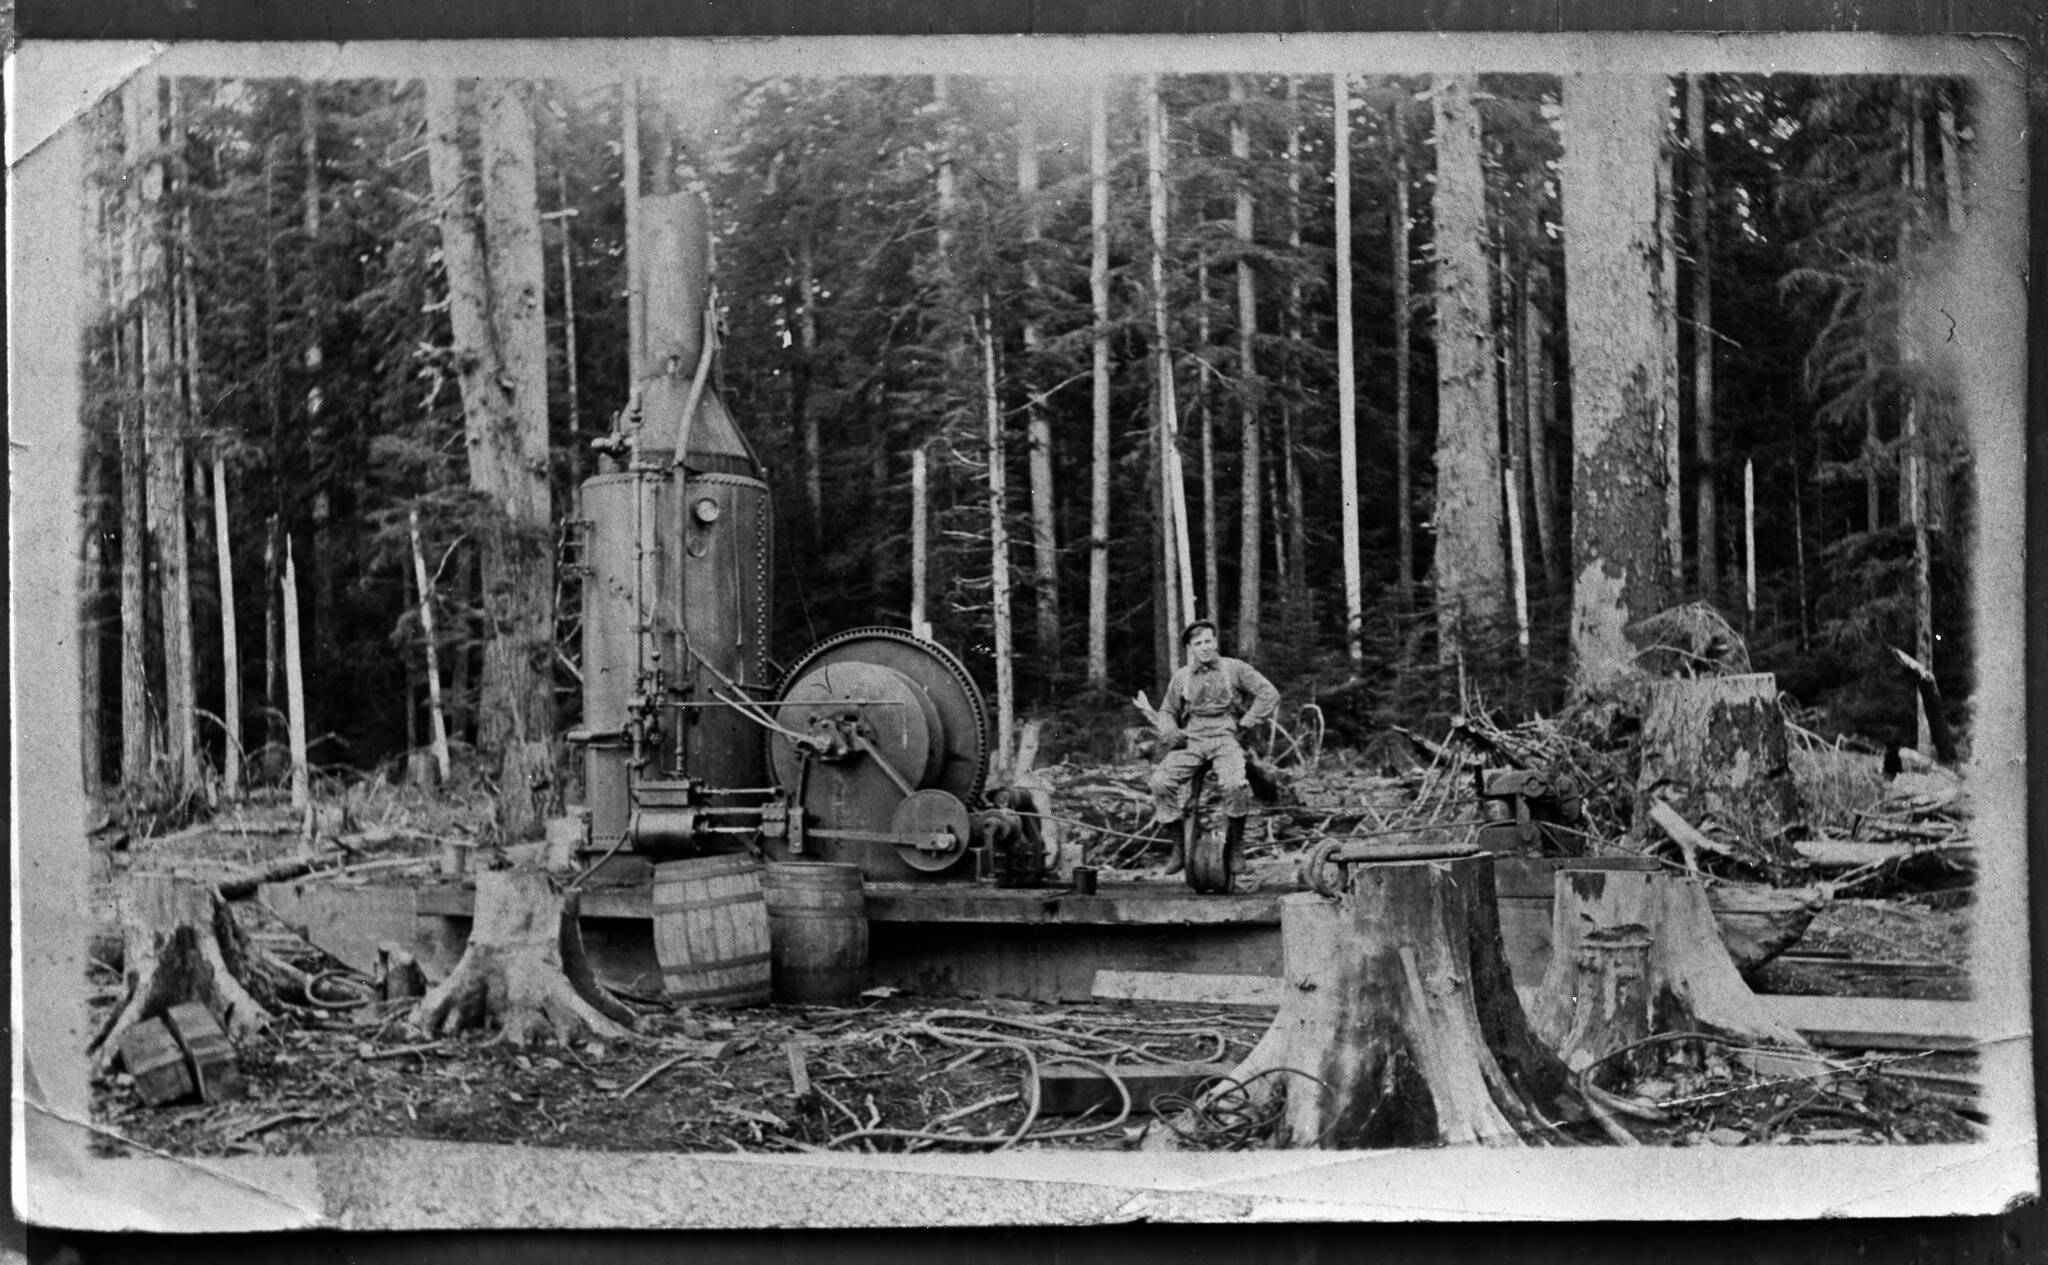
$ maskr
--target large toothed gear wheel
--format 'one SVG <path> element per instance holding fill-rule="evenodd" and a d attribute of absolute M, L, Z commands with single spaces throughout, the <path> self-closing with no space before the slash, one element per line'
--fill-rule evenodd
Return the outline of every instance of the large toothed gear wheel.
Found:
<path fill-rule="evenodd" d="M 774 781 L 802 803 L 815 825 L 844 830 L 893 832 L 898 808 L 916 792 L 941 790 L 963 805 L 978 804 L 992 745 L 986 706 L 967 669 L 945 648 L 900 629 L 873 627 L 844 631 L 819 643 L 789 669 L 770 709 L 781 731 L 770 735 L 768 755 Z"/>

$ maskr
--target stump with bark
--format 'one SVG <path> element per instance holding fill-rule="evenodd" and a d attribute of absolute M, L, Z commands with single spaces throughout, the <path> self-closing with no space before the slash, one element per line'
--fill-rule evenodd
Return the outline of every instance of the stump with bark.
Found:
<path fill-rule="evenodd" d="M 1640 831 L 1649 830 L 1650 808 L 1661 800 L 1707 833 L 1727 842 L 1744 862 L 1767 873 L 1797 862 L 1788 840 L 1801 824 L 1802 810 L 1790 769 L 1787 736 L 1773 674 L 1747 674 L 1651 682 L 1643 722 L 1635 817 Z"/>
<path fill-rule="evenodd" d="M 275 1000 L 275 988 L 261 953 L 252 947 L 212 883 L 168 874 L 138 873 L 126 876 L 117 895 L 123 937 L 122 963 L 126 987 L 124 1001 L 88 1048 L 98 1070 L 106 1070 L 118 1052 L 120 1035 L 135 1024 L 164 1015 L 175 1005 L 199 1002 L 219 1021 L 231 1040 L 238 1043 L 266 1029 L 273 1020 L 267 1002 Z"/>
<path fill-rule="evenodd" d="M 565 1042 L 584 1032 L 606 1041 L 632 1036 L 633 1013 L 607 994 L 595 978 L 579 935 L 577 894 L 539 870 L 513 869 L 478 874 L 472 928 L 464 954 L 448 977 L 423 998 L 414 1019 L 415 1026 L 432 1035 L 444 1035 L 468 1027 L 496 1027 L 501 1040 L 524 1046 L 551 1034 Z"/>
<path fill-rule="evenodd" d="M 1491 856 L 1473 856 L 1351 865 L 1346 889 L 1334 901 L 1309 893 L 1282 900 L 1283 951 L 1289 990 L 1272 1027 L 1218 1091 L 1265 1103 L 1284 1093 L 1275 1146 L 1358 1148 L 1469 1144 L 1502 1146 L 1569 1144 L 1567 1128 L 1587 1118 L 1584 1104 L 1567 1070 L 1531 1033 L 1509 978 L 1497 920 Z"/>
<path fill-rule="evenodd" d="M 1556 879 L 1552 959 L 1528 1017 L 1536 1034 L 1575 1068 L 1583 1067 L 1630 1040 L 1627 1030 L 1646 1020 L 1650 1033 L 1702 1032 L 1756 1044 L 1804 1050 L 1807 1044 L 1794 1030 L 1772 1018 L 1741 978 L 1720 936 L 1704 890 L 1696 880 L 1674 874 L 1586 869 L 1560 871 Z M 1648 939 L 1647 956 L 1625 948 Z"/>

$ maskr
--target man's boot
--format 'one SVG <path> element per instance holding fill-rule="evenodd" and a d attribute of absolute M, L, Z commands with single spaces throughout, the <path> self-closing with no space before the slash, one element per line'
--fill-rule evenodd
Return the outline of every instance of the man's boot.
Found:
<path fill-rule="evenodd" d="M 1226 891 L 1234 889 L 1237 876 L 1242 872 L 1244 841 L 1247 818 L 1239 816 L 1226 817 L 1224 857 L 1224 867 L 1226 878 Z"/>
<path fill-rule="evenodd" d="M 1172 840 L 1170 855 L 1163 872 L 1168 875 L 1181 874 L 1185 868 L 1185 831 L 1182 823 L 1177 821 L 1170 823 L 1163 823 L 1160 828 L 1169 833 Z"/>

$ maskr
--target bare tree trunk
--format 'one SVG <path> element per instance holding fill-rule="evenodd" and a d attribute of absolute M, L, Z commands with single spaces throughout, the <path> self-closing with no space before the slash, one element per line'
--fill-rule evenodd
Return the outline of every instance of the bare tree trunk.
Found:
<path fill-rule="evenodd" d="M 486 633 L 478 746 L 522 773 L 501 778 L 501 811 L 508 833 L 517 837 L 535 822 L 529 744 L 544 741 L 553 726 L 551 497 L 547 481 L 545 341 L 533 125 L 525 86 L 501 80 L 481 85 L 482 239 L 471 214 L 458 141 L 460 123 L 452 81 L 427 80 L 429 159 L 440 216 L 441 239 L 465 410 L 471 485 L 488 497 L 499 514 L 480 532 Z"/>
<path fill-rule="evenodd" d="M 1198 246 L 1194 307 L 1198 323 L 1193 358 L 1196 368 L 1196 410 L 1200 418 L 1199 440 L 1202 494 L 1203 584 L 1197 605 L 1199 612 L 1210 619 L 1220 613 L 1220 564 L 1221 542 L 1217 500 L 1217 472 L 1215 430 L 1210 377 L 1205 361 L 1213 338 L 1210 301 L 1210 273 L 1207 250 Z"/>
<path fill-rule="evenodd" d="M 122 782 L 132 790 L 141 788 L 152 766 L 154 755 L 148 689 L 147 584 L 149 467 L 144 399 L 147 388 L 142 311 L 141 237 L 149 229 L 142 201 L 142 165 L 158 146 L 154 128 L 156 77 L 146 72 L 131 80 L 123 100 L 124 154 L 130 177 L 122 205 L 122 286 L 120 330 L 128 349 L 123 377 L 120 422 L 121 539 L 122 543 L 120 613 L 122 636 L 121 672 Z"/>
<path fill-rule="evenodd" d="M 640 147 L 640 87 L 637 79 L 628 79 L 621 87 L 621 125 L 625 235 L 629 248 L 640 241 L 640 202 L 642 181 Z M 646 367 L 643 363 L 646 333 L 645 310 L 645 289 L 630 257 L 627 262 L 628 348 L 628 382 L 636 387 L 645 375 Z"/>
<path fill-rule="evenodd" d="M 1165 269 L 1168 206 L 1165 109 L 1157 74 L 1146 77 L 1149 108 L 1147 129 L 1156 387 L 1160 410 L 1162 488 L 1171 536 L 1168 541 L 1171 603 L 1166 611 L 1168 642 L 1177 649 L 1182 628 L 1196 618 L 1184 480 L 1182 476 L 1172 357 L 1170 348 Z"/>
<path fill-rule="evenodd" d="M 1536 269 L 1528 268 L 1524 275 L 1523 341 L 1524 379 L 1528 397 L 1526 408 L 1528 467 L 1527 477 L 1537 540 L 1542 557 L 1548 590 L 1561 593 L 1568 581 L 1567 546 L 1557 519 L 1555 464 L 1551 454 L 1550 427 L 1554 412 L 1548 318 L 1538 300 Z"/>
<path fill-rule="evenodd" d="M 1686 113 L 1693 166 L 1690 206 L 1690 236 L 1694 262 L 1692 301 L 1693 349 L 1693 410 L 1695 473 L 1695 546 L 1698 593 L 1709 604 L 1717 600 L 1719 585 L 1718 511 L 1715 470 L 1717 462 L 1712 291 L 1713 269 L 1710 205 L 1712 193 L 1707 156 L 1707 136 L 1704 75 L 1688 75 Z"/>
<path fill-rule="evenodd" d="M 1341 72 L 1332 76 L 1334 115 L 1333 156 L 1336 325 L 1339 424 L 1340 507 L 1345 588 L 1345 642 L 1349 664 L 1354 675 L 1362 668 L 1363 598 L 1357 469 L 1355 334 L 1353 315 L 1350 143 L 1351 95 L 1347 76 Z"/>
<path fill-rule="evenodd" d="M 1932 672 L 1934 665 L 1932 618 L 1930 544 L 1926 508 L 1926 442 L 1922 404 L 1917 390 L 1908 386 L 1901 435 L 1901 515 L 1913 528 L 1913 602 L 1916 658 Z M 1908 183 L 1915 205 L 1924 201 L 1927 189 L 1925 130 L 1920 98 L 1916 90 L 1909 97 Z M 1932 750 L 1931 724 L 1924 693 L 1916 692 L 1916 748 L 1924 752 Z M 1900 257 L 1905 259 L 1911 247 L 1908 231 L 1902 229 Z"/>
<path fill-rule="evenodd" d="M 1394 193 L 1394 222 L 1391 233 L 1394 337 L 1397 550 L 1395 591 L 1397 610 L 1406 616 L 1414 611 L 1415 546 L 1413 528 L 1412 450 L 1411 445 L 1412 395 L 1411 218 L 1406 101 L 1398 97 L 1390 112 L 1390 140 L 1393 151 Z"/>
<path fill-rule="evenodd" d="M 1091 245 L 1090 288 L 1095 328 L 1092 340 L 1092 419 L 1089 607 L 1087 677 L 1092 688 L 1107 688 L 1107 620 L 1109 564 L 1111 430 L 1110 425 L 1111 385 L 1108 335 L 1109 309 L 1109 248 L 1108 111 L 1105 84 L 1098 78 L 1091 88 L 1090 161 L 1091 193 Z"/>
<path fill-rule="evenodd" d="M 239 648 L 236 624 L 236 600 L 232 561 L 227 473 L 224 459 L 216 452 L 212 463 L 216 561 L 219 587 L 224 691 L 222 719 L 226 727 L 224 770 L 226 793 L 230 798 L 240 797 L 243 781 L 242 707 Z"/>
<path fill-rule="evenodd" d="M 425 563 L 417 510 L 409 511 L 409 534 L 415 581 L 420 603 L 420 613 L 430 717 L 431 749 L 440 783 L 445 785 L 450 776 L 450 758 L 445 712 L 443 703 L 434 604 L 434 583 Z"/>
<path fill-rule="evenodd" d="M 1501 547 L 1500 463 L 1489 295 L 1485 190 L 1479 116 L 1470 79 L 1440 77 L 1435 90 L 1437 183 L 1435 195 L 1438 416 L 1435 573 L 1440 662 L 1449 663 L 1461 653 L 1468 635 L 1497 623 L 1503 612 L 1506 579 Z"/>
<path fill-rule="evenodd" d="M 197 755 L 196 706 L 194 698 L 188 526 L 186 515 L 185 424 L 179 387 L 176 262 L 169 247 L 163 195 L 169 175 L 161 156 L 152 154 L 142 172 L 141 213 L 142 356 L 144 424 L 149 467 L 148 486 L 149 534 L 155 545 L 156 593 L 163 659 L 167 768 L 173 794 L 181 794 L 195 784 Z M 163 81 L 152 78 L 142 95 L 149 109 L 141 122 L 145 144 L 154 151 L 159 145 L 158 85 Z"/>
<path fill-rule="evenodd" d="M 912 583 L 910 625 L 914 636 L 930 639 L 932 633 L 928 612 L 929 537 L 929 459 L 927 445 L 920 444 L 911 451 L 912 532 L 911 579 Z"/>
<path fill-rule="evenodd" d="M 809 535 L 814 550 L 823 545 L 822 440 L 819 420 L 811 403 L 811 388 L 816 372 L 818 329 L 816 314 L 817 292 L 814 239 L 808 218 L 800 230 L 798 266 L 798 336 L 801 355 L 791 385 L 796 396 L 795 410 L 803 447 L 803 476 L 809 519 Z"/>
<path fill-rule="evenodd" d="M 1654 235 L 1657 213 L 1657 161 L 1668 122 L 1668 83 L 1662 75 L 1588 73 L 1565 78 L 1562 118 L 1565 237 L 1574 410 L 1572 647 L 1576 690 L 1584 696 L 1602 693 L 1633 668 L 1633 651 L 1625 631 L 1630 622 L 1667 606 L 1658 544 L 1663 534 L 1664 468 L 1653 440 L 1662 433 L 1663 305 L 1667 303 Z"/>
<path fill-rule="evenodd" d="M 1283 577 L 1291 604 L 1298 605 L 1305 597 L 1307 585 L 1307 530 L 1302 479 L 1296 444 L 1295 392 L 1299 385 L 1299 370 L 1291 358 L 1287 365 L 1287 388 L 1282 413 L 1283 486 L 1286 510 L 1288 566 Z M 1290 258 L 1299 259 L 1302 246 L 1301 170 L 1301 78 L 1289 75 L 1286 85 L 1290 120 L 1286 151 Z M 1291 347 L 1302 346 L 1304 323 L 1304 291 L 1299 271 L 1290 272 L 1286 311 L 1287 335 Z"/>
<path fill-rule="evenodd" d="M 1038 136 L 1035 123 L 1028 118 L 1019 126 L 1018 187 L 1026 212 L 1023 276 L 1026 313 L 1022 334 L 1025 355 L 1024 386 L 1027 399 L 1027 435 L 1033 539 L 1034 607 L 1037 650 L 1043 672 L 1057 672 L 1061 646 L 1058 551 L 1052 429 L 1049 412 L 1037 394 L 1041 332 L 1032 307 L 1037 303 L 1038 273 L 1034 256 L 1040 236 Z"/>
<path fill-rule="evenodd" d="M 579 363 L 576 318 L 572 225 L 577 217 L 577 210 L 569 202 L 566 167 L 557 162 L 558 208 L 556 215 L 560 226 L 560 253 L 562 273 L 565 391 L 570 439 L 570 487 L 575 488 L 581 483 L 583 460 L 580 419 Z"/>
<path fill-rule="evenodd" d="M 283 620 L 288 732 L 289 736 L 291 805 L 294 809 L 305 810 L 310 802 L 309 760 L 296 573 L 290 539 L 286 537 L 283 579 Z"/>
<path fill-rule="evenodd" d="M 1235 198 L 1235 235 L 1242 251 L 1236 265 L 1238 346 L 1238 388 L 1241 420 L 1239 597 L 1236 647 L 1239 655 L 1254 656 L 1259 650 L 1262 578 L 1263 481 L 1261 470 L 1263 447 L 1259 412 L 1261 396 L 1254 351 L 1257 328 L 1256 286 L 1250 256 L 1254 238 L 1254 205 L 1249 179 L 1241 167 Z M 1243 78 L 1233 75 L 1229 85 L 1230 99 L 1241 111 L 1233 120 L 1230 139 L 1232 156 L 1242 165 L 1250 160 L 1249 136 L 1241 114 L 1245 99 Z"/>
<path fill-rule="evenodd" d="M 1503 352 L 1498 360 L 1503 378 L 1504 425 L 1506 444 L 1503 490 L 1503 504 L 1506 516 L 1511 593 L 1516 610 L 1521 643 L 1526 654 L 1529 585 L 1527 575 L 1528 535 L 1533 513 L 1530 490 L 1528 362 L 1526 356 L 1528 305 L 1521 291 L 1521 277 L 1511 265 L 1504 241 L 1498 251 L 1499 334 Z"/>
<path fill-rule="evenodd" d="M 997 692 L 997 739 L 994 768 L 1009 768 L 1013 736 L 1015 708 L 1014 667 L 1009 555 L 1006 517 L 1007 465 L 990 301 L 984 293 L 978 332 L 983 370 L 983 397 L 986 425 L 993 637 Z"/>
<path fill-rule="evenodd" d="M 1659 313 L 1663 335 L 1663 353 L 1660 376 L 1663 400 L 1660 442 L 1664 463 L 1665 525 L 1663 535 L 1668 558 L 1666 580 L 1669 593 L 1682 592 L 1685 576 L 1682 458 L 1678 365 L 1677 255 L 1675 221 L 1675 155 L 1668 141 L 1660 150 L 1658 165 L 1658 218 L 1659 259 L 1663 287 Z"/>

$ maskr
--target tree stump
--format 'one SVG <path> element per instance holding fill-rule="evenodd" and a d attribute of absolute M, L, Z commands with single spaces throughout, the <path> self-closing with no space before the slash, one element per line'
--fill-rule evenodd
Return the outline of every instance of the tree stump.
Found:
<path fill-rule="evenodd" d="M 1230 1078 L 1206 1098 L 1240 1092 L 1257 1103 L 1285 1094 L 1275 1146 L 1359 1148 L 1463 1144 L 1503 1146 L 1571 1143 L 1563 1127 L 1587 1118 L 1583 1101 L 1564 1066 L 1531 1034 L 1512 986 L 1500 940 L 1490 856 L 1478 856 L 1351 865 L 1347 889 L 1334 901 L 1309 893 L 1282 899 L 1284 974 L 1292 986 L 1272 1026 Z"/>
<path fill-rule="evenodd" d="M 1665 801 L 1689 822 L 1728 841 L 1742 859 L 1767 872 L 1796 861 L 1786 837 L 1801 822 L 1801 809 L 1790 769 L 1787 738 L 1773 674 L 1745 674 L 1650 682 L 1643 724 L 1635 813 L 1638 831 L 1648 832 L 1652 804 Z"/>
<path fill-rule="evenodd" d="M 254 951 L 212 884 L 167 874 L 136 873 L 125 878 L 116 897 L 123 931 L 124 1002 L 89 1047 L 97 1070 L 106 1071 L 119 1049 L 119 1037 L 132 1025 L 162 1016 L 178 1003 L 200 1002 L 220 1023 L 236 1044 L 266 1029 L 273 1018 L 259 994 L 270 998 L 275 989 L 263 975 L 261 954 Z"/>
<path fill-rule="evenodd" d="M 1651 999 L 1648 968 L 1653 939 L 1641 926 L 1588 929 L 1568 957 L 1554 955 L 1550 970 L 1568 981 L 1552 992 L 1539 994 L 1555 1008 L 1545 1014 L 1540 1030 L 1555 1033 L 1551 1043 L 1567 1068 L 1576 1073 L 1651 1035 Z"/>
<path fill-rule="evenodd" d="M 1528 1018 L 1538 1037 L 1579 1068 L 1622 1044 L 1618 1033 L 1599 1033 L 1596 1017 L 1581 1012 L 1607 1007 L 1610 990 L 1617 1023 L 1629 996 L 1639 990 L 1647 1004 L 1648 1033 L 1703 1032 L 1759 1044 L 1806 1050 L 1807 1044 L 1795 1031 L 1772 1018 L 1740 977 L 1720 937 L 1705 892 L 1696 881 L 1674 874 L 1586 869 L 1559 871 L 1553 917 L 1553 956 Z M 1624 953 L 1604 951 L 1643 934 L 1650 940 L 1639 984 L 1625 978 L 1631 967 Z"/>
<path fill-rule="evenodd" d="M 463 955 L 447 979 L 426 994 L 415 1016 L 413 1025 L 432 1035 L 445 1035 L 467 1027 L 497 1027 L 500 1039 L 523 1047 L 551 1033 L 565 1042 L 584 1032 L 606 1040 L 630 1037 L 633 1014 L 605 992 L 596 980 L 583 947 L 577 922 L 578 896 L 538 870 L 512 869 L 478 874 L 471 934 Z"/>

